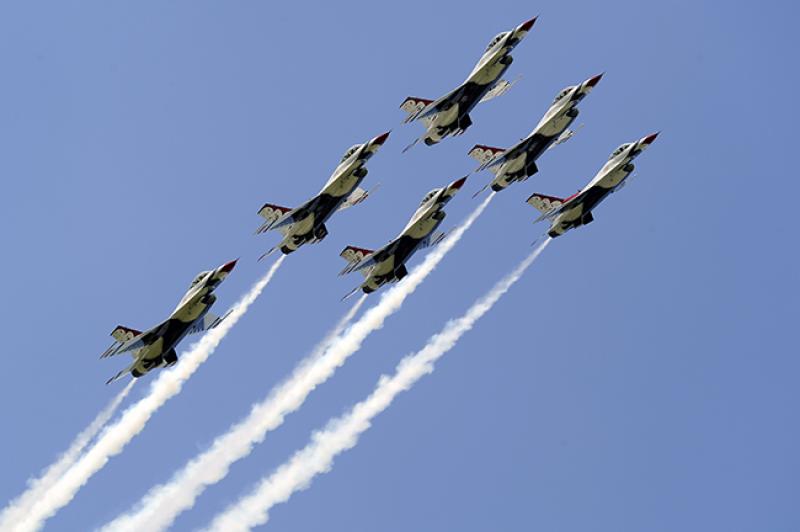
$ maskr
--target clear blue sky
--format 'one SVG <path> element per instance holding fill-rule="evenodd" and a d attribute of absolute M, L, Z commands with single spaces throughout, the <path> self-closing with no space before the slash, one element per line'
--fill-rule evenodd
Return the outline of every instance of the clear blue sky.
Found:
<path fill-rule="evenodd" d="M 219 310 L 232 303 L 267 267 L 254 261 L 279 235 L 253 236 L 262 202 L 296 205 L 318 191 L 347 147 L 391 128 L 394 134 L 371 163 L 366 185 L 383 184 L 371 200 L 332 219 L 328 240 L 293 255 L 261 298 L 179 396 L 168 403 L 143 432 L 48 523 L 51 530 L 88 530 L 112 518 L 201 449 L 282 378 L 347 308 L 339 300 L 359 279 L 337 277 L 344 245 L 379 246 L 396 234 L 426 192 L 475 168 L 465 152 L 475 143 L 507 146 L 530 131 L 559 89 L 602 71 L 608 73 L 582 105 L 584 128 L 572 141 L 543 155 L 539 175 L 502 193 L 418 293 L 295 415 L 176 522 L 176 531 L 197 528 L 306 442 L 311 431 L 370 392 L 376 380 L 520 261 L 543 226 L 530 225 L 537 213 L 523 202 L 532 191 L 567 196 L 589 180 L 616 145 L 662 129 L 656 144 L 637 161 L 638 179 L 597 209 L 594 224 L 555 241 L 524 279 L 422 382 L 381 416 L 355 449 L 338 458 L 334 470 L 272 513 L 272 529 L 285 531 L 532 530 L 566 531 L 799 531 L 798 483 L 797 232 L 797 8 L 790 2 L 428 2 L 97 2 L 7 2 L 0 6 L 0 163 L 4 298 L 0 319 L 3 347 L 0 500 L 19 494 L 26 478 L 53 460 L 117 390 L 102 385 L 126 360 L 98 360 L 116 324 L 147 328 L 170 312 L 196 272 L 242 256 L 234 275 L 219 289 Z M 479 107 L 467 135 L 400 155 L 401 148 L 422 131 L 419 124 L 401 127 L 400 104 L 407 95 L 437 97 L 463 80 L 492 36 L 538 14 L 541 18 L 517 50 L 510 75 L 524 77 L 506 96 Z M 488 177 L 472 176 L 463 195 L 449 204 L 449 228 L 476 205 L 469 197 Z"/>

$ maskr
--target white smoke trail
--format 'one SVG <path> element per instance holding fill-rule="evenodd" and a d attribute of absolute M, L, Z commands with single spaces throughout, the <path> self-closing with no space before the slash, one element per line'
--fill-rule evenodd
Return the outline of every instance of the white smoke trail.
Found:
<path fill-rule="evenodd" d="M 281 256 L 270 269 L 233 307 L 229 315 L 215 328 L 209 331 L 181 357 L 181 362 L 171 370 L 161 372 L 153 382 L 147 395 L 124 411 L 117 422 L 105 429 L 96 442 L 55 484 L 31 509 L 15 530 L 19 532 L 35 531 L 40 529 L 46 520 L 71 501 L 82 486 L 114 456 L 122 451 L 128 442 L 141 432 L 152 415 L 169 399 L 180 392 L 184 383 L 213 352 L 222 340 L 244 314 L 270 281 L 285 258 Z"/>
<path fill-rule="evenodd" d="M 126 387 L 115 396 L 84 430 L 79 433 L 65 452 L 37 478 L 28 481 L 28 488 L 14 500 L 10 501 L 0 514 L 0 530 L 11 530 L 15 524 L 28 512 L 33 505 L 61 476 L 66 470 L 74 464 L 83 450 L 95 437 L 114 414 L 121 403 L 131 390 L 135 381 L 131 380 Z"/>
<path fill-rule="evenodd" d="M 124 514 L 105 526 L 106 531 L 132 531 L 147 530 L 151 532 L 168 528 L 179 514 L 193 506 L 198 496 L 209 486 L 225 477 L 233 463 L 247 456 L 258 442 L 263 441 L 266 433 L 280 426 L 287 415 L 300 407 L 311 392 L 331 377 L 350 355 L 356 352 L 369 334 L 382 327 L 386 318 L 398 310 L 406 299 L 435 268 L 486 208 L 494 195 L 489 195 L 442 243 L 429 253 L 420 265 L 409 273 L 403 281 L 386 292 L 377 304 L 371 308 L 343 334 L 330 342 L 322 355 L 305 360 L 290 377 L 272 391 L 265 400 L 253 406 L 249 415 L 215 440 L 210 448 L 193 459 L 166 484 L 155 488 L 143 499 L 133 514 Z"/>
<path fill-rule="evenodd" d="M 249 415 L 216 439 L 207 450 L 187 463 L 183 468 L 175 473 L 168 483 L 155 486 L 147 492 L 132 510 L 119 516 L 102 527 L 103 531 L 151 531 L 166 529 L 182 511 L 189 507 L 208 485 L 217 482 L 227 474 L 229 467 L 221 467 L 215 463 L 222 461 L 221 456 L 227 456 L 228 466 L 240 454 L 250 452 L 254 445 L 262 440 L 268 428 L 261 428 L 265 422 L 274 422 L 269 413 L 269 400 L 289 388 L 292 381 L 297 382 L 313 363 L 317 362 L 331 343 L 340 335 L 355 316 L 367 297 L 363 294 L 352 307 L 312 350 L 310 355 L 301 362 L 290 377 L 269 396 L 268 400 L 253 406 Z M 258 440 L 244 439 L 242 435 L 260 432 L 261 436 Z"/>
<path fill-rule="evenodd" d="M 399 393 L 408 389 L 423 376 L 433 371 L 435 362 L 450 349 L 513 285 L 546 247 L 551 239 L 547 238 L 509 274 L 499 282 L 461 317 L 451 321 L 418 352 L 401 360 L 392 376 L 382 376 L 373 392 L 363 401 L 357 404 L 345 415 L 329 422 L 324 430 L 314 433 L 309 444 L 281 466 L 270 476 L 263 479 L 250 494 L 246 495 L 217 516 L 209 526 L 212 531 L 232 532 L 245 531 L 267 522 L 270 509 L 276 504 L 287 501 L 294 492 L 308 487 L 315 476 L 330 470 L 334 459 L 338 454 L 355 446 L 360 435 L 369 428 L 374 417 L 386 409 Z"/>

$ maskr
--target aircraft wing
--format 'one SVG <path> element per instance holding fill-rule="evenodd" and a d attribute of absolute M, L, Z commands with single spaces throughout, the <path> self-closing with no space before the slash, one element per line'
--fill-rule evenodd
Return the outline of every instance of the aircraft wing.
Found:
<path fill-rule="evenodd" d="M 294 222 L 292 215 L 293 209 L 272 204 L 265 204 L 257 213 L 266 220 L 256 231 L 256 234 L 260 234 L 270 230 L 286 228 Z"/>
<path fill-rule="evenodd" d="M 220 317 L 210 312 L 206 313 L 202 319 L 196 320 L 194 324 L 188 329 L 187 334 L 193 334 L 207 331 L 216 327 L 231 313 L 230 309 L 226 314 Z"/>
<path fill-rule="evenodd" d="M 488 168 L 495 173 L 497 167 L 504 159 L 503 155 L 507 150 L 495 147 L 483 145 L 475 145 L 468 153 L 468 155 L 480 163 L 478 171 Z"/>
<path fill-rule="evenodd" d="M 376 264 L 375 257 L 376 253 L 372 250 L 351 246 L 347 246 L 339 255 L 348 262 L 348 265 L 341 271 L 339 275 L 343 275 L 354 271 L 358 271 L 366 277 L 369 273 L 369 270 Z"/>
<path fill-rule="evenodd" d="M 527 202 L 543 214 L 533 223 L 535 223 L 553 217 L 558 214 L 561 210 L 568 202 L 566 199 L 535 193 L 528 198 Z"/>
<path fill-rule="evenodd" d="M 416 120 L 423 120 L 429 127 L 429 123 L 437 113 L 441 112 L 445 107 L 449 107 L 447 104 L 456 99 L 461 93 L 464 87 L 463 84 L 458 87 L 447 94 L 434 101 L 411 97 L 407 98 L 400 107 L 410 113 L 405 122 L 407 123 Z M 413 102 L 415 111 L 412 112 L 407 109 Z M 420 103 L 425 104 L 420 107 Z"/>
<path fill-rule="evenodd" d="M 115 340 L 113 344 L 102 354 L 100 358 L 105 358 L 133 350 L 137 350 L 143 346 L 142 336 L 145 334 L 140 331 L 119 325 L 112 331 L 111 335 Z"/>
<path fill-rule="evenodd" d="M 415 97 L 409 97 L 401 104 L 400 109 L 409 114 L 404 122 L 408 123 L 416 119 L 421 112 L 427 107 L 435 102 L 432 100 Z"/>

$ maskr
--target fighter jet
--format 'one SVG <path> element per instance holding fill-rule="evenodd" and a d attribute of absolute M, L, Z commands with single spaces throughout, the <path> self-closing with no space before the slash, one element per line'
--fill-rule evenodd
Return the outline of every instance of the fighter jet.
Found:
<path fill-rule="evenodd" d="M 554 238 L 574 228 L 591 223 L 593 219 L 592 210 L 610 194 L 622 188 L 635 168 L 632 161 L 656 139 L 658 132 L 633 142 L 623 144 L 613 151 L 608 160 L 586 187 L 566 199 L 535 193 L 526 201 L 543 214 L 535 221 L 547 220 L 552 223 L 547 235 Z"/>
<path fill-rule="evenodd" d="M 170 367 L 177 363 L 178 358 L 174 347 L 188 334 L 197 333 L 215 328 L 229 313 L 221 317 L 208 311 L 216 300 L 214 291 L 233 269 L 237 261 L 233 260 L 213 270 L 200 272 L 193 280 L 188 290 L 168 318 L 154 327 L 144 332 L 118 325 L 111 334 L 115 341 L 100 357 L 105 358 L 127 352 L 133 356 L 133 363 L 106 382 L 107 385 L 129 373 L 136 379 L 158 367 Z"/>
<path fill-rule="evenodd" d="M 468 129 L 472 122 L 469 114 L 478 103 L 490 100 L 505 93 L 514 84 L 500 78 L 514 61 L 511 52 L 530 30 L 536 21 L 536 16 L 511 30 L 499 34 L 491 40 L 480 60 L 463 83 L 454 90 L 435 101 L 416 97 L 409 97 L 402 104 L 400 108 L 408 113 L 405 123 L 421 119 L 426 127 L 426 132 L 421 137 L 426 145 L 436 144 L 449 135 L 459 135 Z M 417 143 L 418 139 L 405 150 Z"/>
<path fill-rule="evenodd" d="M 567 87 L 559 92 L 545 114 L 530 134 L 512 147 L 507 149 L 481 145 L 476 145 L 469 151 L 469 155 L 481 164 L 477 171 L 487 169 L 496 176 L 487 187 L 496 192 L 502 190 L 515 181 L 523 181 L 538 172 L 537 159 L 547 150 L 570 139 L 577 130 L 568 129 L 579 114 L 577 105 L 600 81 L 602 73 L 578 84 Z M 485 187 L 475 194 L 476 195 L 483 191 Z"/>
<path fill-rule="evenodd" d="M 379 150 L 389 136 L 389 131 L 362 144 L 356 144 L 347 150 L 326 184 L 318 194 L 299 207 L 292 209 L 271 204 L 265 204 L 257 213 L 266 220 L 257 230 L 256 234 L 277 229 L 283 234 L 284 238 L 280 243 L 261 256 L 259 261 L 277 249 L 286 254 L 292 253 L 304 244 L 321 242 L 329 232 L 325 223 L 336 211 L 345 209 L 362 202 L 368 197 L 369 193 L 358 187 L 368 173 L 365 163 Z"/>
<path fill-rule="evenodd" d="M 437 229 L 446 216 L 444 207 L 457 193 L 468 178 L 463 177 L 445 187 L 435 189 L 426 194 L 410 221 L 398 236 L 382 248 L 376 251 L 350 246 L 346 247 L 339 255 L 349 263 L 339 275 L 359 271 L 366 278 L 365 282 L 344 297 L 345 299 L 360 289 L 367 294 L 372 293 L 384 284 L 398 282 L 408 274 L 405 264 L 417 250 L 439 244 L 446 235 Z"/>

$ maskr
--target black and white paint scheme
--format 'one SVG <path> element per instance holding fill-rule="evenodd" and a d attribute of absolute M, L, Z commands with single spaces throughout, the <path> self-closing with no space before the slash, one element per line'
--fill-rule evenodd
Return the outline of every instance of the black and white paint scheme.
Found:
<path fill-rule="evenodd" d="M 636 141 L 623 144 L 613 151 L 608 160 L 587 186 L 569 198 L 561 198 L 535 193 L 526 201 L 543 214 L 535 222 L 546 220 L 552 222 L 547 234 L 552 238 L 562 235 L 569 230 L 593 222 L 592 210 L 610 194 L 622 188 L 635 168 L 632 161 L 656 139 L 659 133 L 653 133 Z"/>
<path fill-rule="evenodd" d="M 173 366 L 178 360 L 175 347 L 186 335 L 210 330 L 217 326 L 227 315 L 220 317 L 208 311 L 216 300 L 215 290 L 233 269 L 237 261 L 233 260 L 213 270 L 200 272 L 195 278 L 175 309 L 168 318 L 152 328 L 144 332 L 124 326 L 117 326 L 111 334 L 115 341 L 100 357 L 105 358 L 127 352 L 131 354 L 134 360 L 132 364 L 107 381 L 106 385 L 130 373 L 135 379 L 156 368 Z"/>
<path fill-rule="evenodd" d="M 567 87 L 559 92 L 542 118 L 530 134 L 508 149 L 476 144 L 469 152 L 469 156 L 481 163 L 476 171 L 488 170 L 496 176 L 487 186 L 497 193 L 516 181 L 524 181 L 539 171 L 535 161 L 547 150 L 572 138 L 576 131 L 569 128 L 579 114 L 578 104 L 600 81 L 602 73 L 588 79 L 579 84 Z"/>
<path fill-rule="evenodd" d="M 426 194 L 410 221 L 396 238 L 377 251 L 351 246 L 346 247 L 339 255 L 349 263 L 339 275 L 359 271 L 366 279 L 363 283 L 348 294 L 345 299 L 360 289 L 367 294 L 372 293 L 383 285 L 400 281 L 408 274 L 406 263 L 416 251 L 438 244 L 444 239 L 445 234 L 437 230 L 446 216 L 444 209 L 446 205 L 458 192 L 466 181 L 466 176 L 444 187 L 435 189 Z"/>
<path fill-rule="evenodd" d="M 408 113 L 405 123 L 422 120 L 427 129 L 421 138 L 426 145 L 432 145 L 451 135 L 459 135 L 466 131 L 472 123 L 470 113 L 478 103 L 490 100 L 505 93 L 514 83 L 501 78 L 513 62 L 512 51 L 528 33 L 536 21 L 536 16 L 511 30 L 498 34 L 489 44 L 479 61 L 464 82 L 447 94 L 436 100 L 414 97 L 408 97 L 402 104 L 400 108 Z M 418 139 L 405 150 L 417 143 Z"/>
<path fill-rule="evenodd" d="M 257 230 L 256 235 L 272 230 L 280 231 L 284 238 L 280 243 L 262 255 L 259 261 L 278 249 L 285 254 L 290 254 L 305 244 L 313 244 L 321 241 L 329 234 L 325 224 L 334 212 L 348 208 L 365 200 L 370 194 L 359 186 L 368 173 L 366 163 L 378 150 L 389 136 L 389 131 L 362 144 L 357 144 L 348 149 L 325 185 L 318 194 L 299 207 L 292 209 L 271 204 L 265 204 L 257 213 L 266 220 Z"/>

